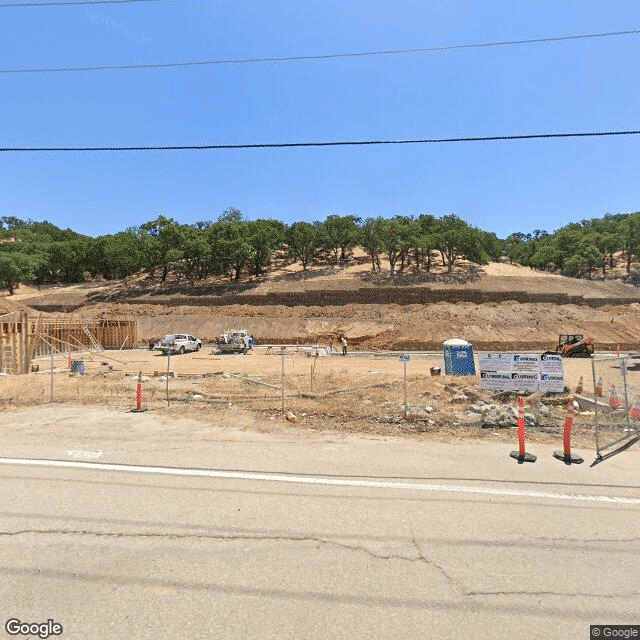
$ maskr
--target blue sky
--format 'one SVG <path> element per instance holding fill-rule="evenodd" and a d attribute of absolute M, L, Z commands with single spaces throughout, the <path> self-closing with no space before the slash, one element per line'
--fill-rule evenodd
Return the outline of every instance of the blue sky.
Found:
<path fill-rule="evenodd" d="M 640 129 L 640 35 L 556 43 L 350 59 L 169 69 L 14 75 L 0 73 L 0 147 L 204 144 L 443 137 L 571 131 Z M 0 154 L 0 214 L 48 221 L 93 236 L 117 232 L 164 214 L 183 223 L 216 219 L 226 207 L 238 207 L 250 219 L 320 220 L 331 214 L 370 216 L 456 213 L 472 224 L 505 237 L 515 231 L 552 230 L 579 219 L 640 210 L 640 137 L 435 145 L 131 153 L 37 154 Z M 220 0 L 170 0 L 122 5 L 0 9 L 0 68 L 170 62 L 186 60 L 283 56 L 435 46 L 625 30 L 640 28 L 640 6 L 636 1 L 552 0 L 409 0 L 353 2 L 342 0 Z"/>

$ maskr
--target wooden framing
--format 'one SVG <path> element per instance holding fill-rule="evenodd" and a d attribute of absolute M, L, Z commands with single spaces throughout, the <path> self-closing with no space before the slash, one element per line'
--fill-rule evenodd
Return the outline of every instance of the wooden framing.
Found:
<path fill-rule="evenodd" d="M 29 343 L 29 334 L 28 330 L 29 324 L 28 312 L 24 311 L 10 313 L 0 317 L 0 370 L 4 373 L 12 374 L 19 373 L 26 373 L 30 368 L 30 360 L 28 363 Z"/>
<path fill-rule="evenodd" d="M 130 318 L 105 317 L 98 319 L 86 320 L 69 315 L 54 316 L 50 315 L 31 314 L 25 310 L 0 316 L 0 371 L 9 374 L 17 374 L 28 373 L 31 369 L 31 362 L 34 357 L 48 355 L 52 349 L 58 353 L 69 353 L 92 350 L 133 348 L 138 342 L 137 322 Z"/>

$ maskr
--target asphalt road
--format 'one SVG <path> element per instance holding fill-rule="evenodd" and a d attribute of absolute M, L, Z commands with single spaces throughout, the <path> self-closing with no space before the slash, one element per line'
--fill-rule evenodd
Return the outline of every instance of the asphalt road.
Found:
<path fill-rule="evenodd" d="M 120 638 L 369 638 L 589 638 L 590 623 L 640 624 L 640 451 L 637 447 L 595 466 L 566 466 L 551 457 L 552 448 L 537 445 L 538 463 L 518 466 L 504 444 L 444 444 L 322 435 L 277 436 L 223 428 L 197 446 L 187 436 L 155 449 L 131 441 L 118 449 L 99 442 L 101 455 L 76 467 L 34 466 L 23 460 L 56 459 L 72 463 L 79 458 L 55 439 L 35 436 L 19 442 L 4 433 L 0 464 L 0 606 L 3 626 L 10 617 L 26 622 L 56 621 L 63 626 L 62 638 L 87 639 Z M 3 415 L 1 427 L 20 417 Z"/>

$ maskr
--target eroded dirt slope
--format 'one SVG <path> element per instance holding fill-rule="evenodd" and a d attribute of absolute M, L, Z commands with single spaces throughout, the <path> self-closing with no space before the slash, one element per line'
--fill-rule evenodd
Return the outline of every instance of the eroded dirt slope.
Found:
<path fill-rule="evenodd" d="M 559 333 L 579 332 L 592 337 L 603 348 L 613 349 L 618 343 L 631 350 L 640 344 L 640 304 L 616 304 L 616 298 L 640 298 L 640 290 L 620 281 L 591 281 L 568 278 L 504 263 L 492 263 L 481 269 L 463 263 L 450 277 L 441 269 L 427 276 L 403 277 L 393 281 L 402 287 L 421 287 L 465 290 L 543 293 L 556 293 L 606 299 L 612 303 L 597 308 L 581 304 L 519 303 L 512 301 L 482 303 L 444 301 L 431 304 L 349 304 L 330 306 L 241 305 L 242 293 L 236 298 L 238 303 L 219 306 L 180 304 L 163 303 L 165 295 L 194 295 L 194 303 L 204 291 L 184 283 L 171 283 L 161 286 L 137 277 L 115 283 L 96 283 L 44 290 L 20 290 L 12 299 L 4 298 L 8 306 L 55 304 L 74 306 L 76 315 L 94 318 L 105 314 L 137 318 L 140 340 L 151 340 L 171 332 L 185 331 L 210 341 L 230 327 L 248 328 L 260 342 L 336 343 L 341 335 L 346 335 L 353 346 L 367 349 L 438 348 L 445 339 L 456 337 L 467 339 L 478 348 L 553 348 Z M 299 265 L 291 265 L 273 272 L 260 281 L 245 283 L 241 289 L 253 294 L 334 288 L 347 292 L 352 288 L 389 286 L 389 279 L 383 275 L 373 280 L 369 275 L 369 265 L 362 261 L 343 270 L 323 267 L 302 274 Z M 94 301 L 106 297 L 108 301 Z"/>

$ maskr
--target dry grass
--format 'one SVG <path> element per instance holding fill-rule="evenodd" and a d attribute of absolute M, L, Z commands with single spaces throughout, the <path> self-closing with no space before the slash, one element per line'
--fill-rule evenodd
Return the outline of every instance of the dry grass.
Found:
<path fill-rule="evenodd" d="M 361 374 L 336 365 L 316 371 L 312 381 L 310 368 L 298 366 L 298 371 L 287 373 L 285 388 L 285 409 L 295 415 L 293 427 L 383 436 L 398 436 L 445 441 L 481 439 L 514 443 L 518 440 L 513 428 L 480 428 L 481 416 L 472 417 L 468 410 L 482 395 L 466 381 L 448 377 L 432 378 L 417 375 L 407 377 L 407 398 L 412 411 L 405 420 L 403 379 L 371 371 Z M 159 378 L 152 378 L 143 384 L 143 405 L 170 418 L 188 417 L 210 421 L 214 417 L 229 420 L 233 415 L 251 417 L 252 425 L 273 425 L 271 418 L 276 417 L 282 425 L 280 374 L 273 370 L 260 374 L 240 374 L 181 376 L 169 379 L 169 407 L 166 400 L 167 384 Z M 71 375 L 65 370 L 56 370 L 54 378 L 54 402 L 103 406 L 124 411 L 135 407 L 137 382 L 133 377 L 117 371 L 101 370 L 90 371 L 87 375 Z M 51 403 L 51 372 L 43 371 L 21 376 L 0 377 L 0 407 L 16 407 Z M 541 418 L 541 427 L 528 429 L 528 440 L 560 444 L 565 412 L 561 402 Z M 575 446 L 593 446 L 593 431 L 589 417 L 577 417 L 574 432 Z M 526 411 L 538 414 L 540 398 L 534 395 Z"/>

